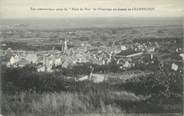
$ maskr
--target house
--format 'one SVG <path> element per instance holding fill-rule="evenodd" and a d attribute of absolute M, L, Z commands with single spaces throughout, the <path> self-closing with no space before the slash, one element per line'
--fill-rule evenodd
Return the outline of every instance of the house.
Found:
<path fill-rule="evenodd" d="M 29 61 L 24 58 L 23 58 L 16 63 L 18 65 L 16 66 L 23 67 L 26 65 L 29 64 Z"/>
<path fill-rule="evenodd" d="M 73 64 L 72 60 L 69 58 L 67 60 L 66 58 L 63 62 L 62 66 L 63 68 L 67 68 Z"/>
<path fill-rule="evenodd" d="M 55 63 L 54 61 L 55 66 L 61 65 L 62 63 L 62 62 L 61 58 L 59 58 L 55 59 Z"/>
<path fill-rule="evenodd" d="M 38 59 L 37 55 L 35 54 L 27 54 L 25 58 L 27 60 L 32 63 L 36 63 Z"/>
<path fill-rule="evenodd" d="M 16 63 L 20 60 L 20 57 L 16 55 L 14 57 L 13 55 L 10 59 L 10 65 L 12 65 Z"/>
<path fill-rule="evenodd" d="M 184 53 L 180 53 L 182 54 L 178 55 L 182 57 L 182 60 L 184 60 Z"/>
<path fill-rule="evenodd" d="M 125 45 L 121 45 L 121 50 L 124 50 L 122 51 L 127 50 L 127 47 Z"/>
<path fill-rule="evenodd" d="M 177 71 L 178 69 L 178 65 L 174 63 L 172 63 L 171 68 L 172 70 Z"/>
<path fill-rule="evenodd" d="M 132 65 L 128 62 L 130 61 L 125 61 L 125 62 L 123 66 L 123 67 L 128 68 L 132 67 L 130 66 Z"/>

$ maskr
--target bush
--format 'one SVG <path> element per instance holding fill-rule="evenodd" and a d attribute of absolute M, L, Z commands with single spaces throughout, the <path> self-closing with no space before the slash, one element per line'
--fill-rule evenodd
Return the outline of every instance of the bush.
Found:
<path fill-rule="evenodd" d="M 182 88 L 183 83 L 182 74 L 178 72 L 175 72 L 167 70 L 161 70 L 154 73 L 154 74 L 147 77 L 140 77 L 138 81 L 129 80 L 128 82 L 121 86 L 123 87 L 127 90 L 129 90 L 135 92 L 136 94 L 151 95 L 152 97 L 152 101 L 153 99 L 157 102 L 165 101 L 167 99 L 175 99 L 175 101 L 179 101 L 182 102 L 182 94 L 183 88 Z"/>

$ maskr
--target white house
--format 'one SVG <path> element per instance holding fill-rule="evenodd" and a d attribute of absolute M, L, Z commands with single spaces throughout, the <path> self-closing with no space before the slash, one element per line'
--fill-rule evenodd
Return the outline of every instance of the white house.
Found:
<path fill-rule="evenodd" d="M 131 67 L 131 63 L 130 65 L 129 61 L 125 61 L 125 64 L 123 66 L 126 68 L 130 68 Z"/>
<path fill-rule="evenodd" d="M 121 45 L 121 50 L 124 50 L 122 51 L 127 50 L 127 47 L 125 45 Z"/>
<path fill-rule="evenodd" d="M 178 69 L 178 65 L 174 63 L 172 63 L 171 68 L 172 70 L 177 71 Z"/>
<path fill-rule="evenodd" d="M 16 56 L 12 56 L 10 59 L 10 65 L 12 65 L 16 63 L 20 60 L 19 56 L 15 55 Z"/>
<path fill-rule="evenodd" d="M 181 53 L 180 55 L 182 58 L 183 61 L 184 59 L 184 53 Z"/>

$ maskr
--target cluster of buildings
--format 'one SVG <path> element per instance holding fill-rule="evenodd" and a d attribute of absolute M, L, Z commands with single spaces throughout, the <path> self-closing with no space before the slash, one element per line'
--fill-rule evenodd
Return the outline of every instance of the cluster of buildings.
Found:
<path fill-rule="evenodd" d="M 119 45 L 113 45 L 110 47 L 105 46 L 97 47 L 92 46 L 88 43 L 86 44 L 81 42 L 81 46 L 77 47 L 68 48 L 68 42 L 65 38 L 65 41 L 61 44 L 62 46 L 62 50 L 57 50 L 53 49 L 48 51 L 31 51 L 17 50 L 13 50 L 9 48 L 5 51 L 5 55 L 8 60 L 6 64 L 9 67 L 23 67 L 26 65 L 33 64 L 35 65 L 38 72 L 51 72 L 56 71 L 58 66 L 61 66 L 62 68 L 66 68 L 82 63 L 87 63 L 89 62 L 93 64 L 103 65 L 114 64 L 120 65 L 120 69 L 126 69 L 134 67 L 139 64 L 149 65 L 150 64 L 154 64 L 156 61 L 156 50 L 159 49 L 159 44 L 156 42 L 140 43 L 136 42 L 131 44 Z M 184 56 L 181 52 L 180 56 L 184 59 Z M 177 66 L 173 64 L 172 68 Z M 176 52 L 179 51 L 178 47 L 176 51 Z M 178 68 L 174 68 L 175 71 Z"/>

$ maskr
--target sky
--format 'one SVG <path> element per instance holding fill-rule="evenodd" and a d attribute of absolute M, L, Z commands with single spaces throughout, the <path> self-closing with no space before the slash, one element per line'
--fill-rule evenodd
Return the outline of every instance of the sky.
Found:
<path fill-rule="evenodd" d="M 6 18 L 11 19 L 16 18 L 52 18 L 77 17 L 179 17 L 183 16 L 184 12 L 183 6 L 184 4 L 184 0 L 0 0 L 0 17 L 6 19 Z M 82 11 L 72 11 L 68 8 L 87 8 L 91 9 L 96 8 L 96 9 L 100 8 L 103 9 L 122 8 L 120 9 L 127 8 L 152 8 L 152 10 L 140 11 L 104 11 L 100 10 L 94 11 L 95 10 L 87 11 L 88 10 Z M 66 8 L 69 10 L 67 11 L 62 11 L 60 10 L 56 11 L 54 10 L 58 8 L 60 9 L 62 8 Z M 51 8 L 51 10 L 38 10 L 38 8 L 42 8 L 46 9 Z"/>

